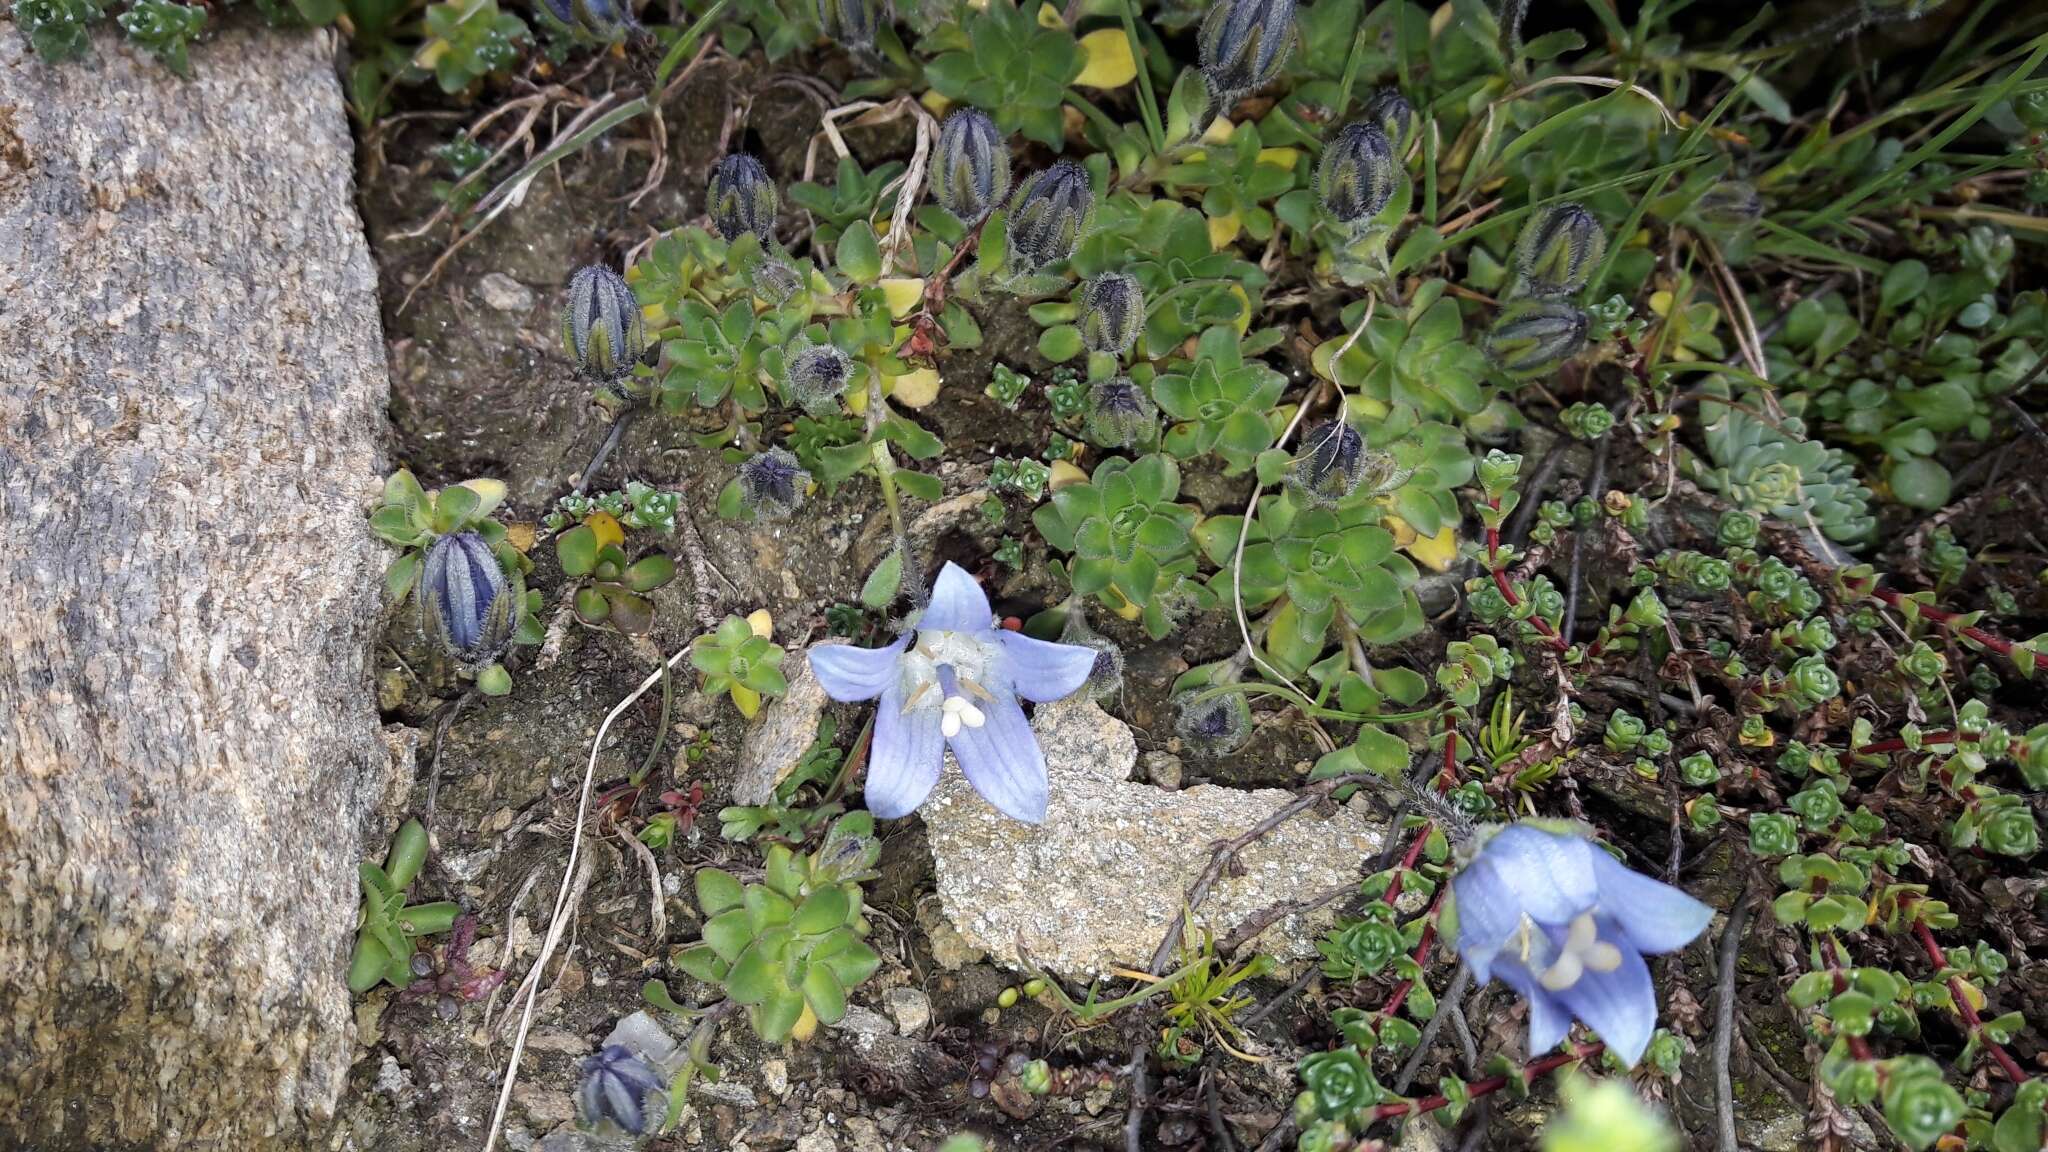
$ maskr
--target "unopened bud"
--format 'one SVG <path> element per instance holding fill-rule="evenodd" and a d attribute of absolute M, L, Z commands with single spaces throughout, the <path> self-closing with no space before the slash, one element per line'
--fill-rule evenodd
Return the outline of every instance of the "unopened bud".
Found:
<path fill-rule="evenodd" d="M 1204 21 L 1198 39 L 1200 67 L 1219 106 L 1227 105 L 1241 95 L 1257 90 L 1277 79 L 1296 40 L 1296 0 L 1218 0 Z"/>
<path fill-rule="evenodd" d="M 810 477 L 793 455 L 784 449 L 774 448 L 754 455 L 740 466 L 738 477 L 743 504 L 759 519 L 775 519 L 785 517 L 801 506 Z"/>
<path fill-rule="evenodd" d="M 1333 420 L 1317 427 L 1304 439 L 1302 451 L 1291 464 L 1286 478 L 1288 485 L 1310 503 L 1322 507 L 1334 507 L 1357 491 L 1368 453 L 1363 435 L 1348 422 Z"/>
<path fill-rule="evenodd" d="M 1398 159 L 1406 154 L 1418 125 L 1417 115 L 1412 105 L 1398 89 L 1384 88 L 1374 93 L 1365 106 L 1365 120 L 1379 127 L 1391 144 L 1394 156 Z"/>
<path fill-rule="evenodd" d="M 1524 227 L 1517 242 L 1514 256 L 1522 281 L 1522 292 L 1537 296 L 1561 296 L 1573 294 L 1584 287 L 1604 253 L 1606 238 L 1599 220 L 1578 203 L 1564 203 L 1539 210 Z"/>
<path fill-rule="evenodd" d="M 781 388 L 784 401 L 801 407 L 814 415 L 831 409 L 846 389 L 851 379 L 852 365 L 850 357 L 835 344 L 817 344 L 801 341 L 786 353 Z"/>
<path fill-rule="evenodd" d="M 1096 382 L 1089 389 L 1084 425 L 1088 438 L 1098 445 L 1107 448 L 1126 448 L 1148 442 L 1157 430 L 1157 407 L 1145 391 L 1128 377 L 1120 376 Z"/>
<path fill-rule="evenodd" d="M 798 273 L 788 265 L 776 259 L 764 258 L 752 267 L 749 273 L 749 282 L 755 294 L 773 305 L 779 306 L 787 301 L 802 286 Z"/>
<path fill-rule="evenodd" d="M 1199 698 L 1199 693 L 1185 693 L 1178 702 L 1179 713 L 1176 723 L 1176 732 L 1194 751 L 1210 755 L 1223 755 L 1236 751 L 1250 735 L 1252 725 L 1248 703 L 1241 692 L 1232 691 L 1204 700 Z"/>
<path fill-rule="evenodd" d="M 871 0 L 818 0 L 817 8 L 820 26 L 824 33 L 849 48 L 865 52 L 873 51 L 877 26 L 877 12 Z"/>
<path fill-rule="evenodd" d="M 1079 312 L 1079 326 L 1083 341 L 1088 350 L 1121 358 L 1131 350 L 1142 330 L 1145 318 L 1145 305 L 1142 287 L 1133 276 L 1118 272 L 1106 272 L 1088 281 L 1083 289 Z"/>
<path fill-rule="evenodd" d="M 1002 134 L 988 114 L 969 106 L 952 111 L 942 125 L 928 179 L 935 198 L 941 207 L 968 226 L 980 223 L 1008 192 L 1011 184 L 1010 155 Z"/>
<path fill-rule="evenodd" d="M 549 14 L 564 25 L 580 28 L 597 38 L 610 42 L 623 41 L 625 34 L 639 26 L 630 9 L 622 0 L 542 0 Z"/>
<path fill-rule="evenodd" d="M 779 199 L 778 190 L 760 162 L 752 156 L 742 153 L 732 153 L 723 158 L 714 171 L 709 184 L 707 210 L 717 230 L 726 241 L 731 242 L 748 233 L 755 235 L 765 245 L 772 239 Z"/>
<path fill-rule="evenodd" d="M 467 664 L 480 665 L 494 660 L 510 642 L 515 624 L 514 599 L 507 577 L 489 543 L 477 532 L 461 532 L 442 536 L 428 550 L 420 576 L 419 597 L 425 631 L 436 638 L 449 655 Z"/>
<path fill-rule="evenodd" d="M 1088 646 L 1098 653 L 1082 690 L 1086 697 L 1099 700 L 1115 695 L 1122 687 L 1125 663 L 1121 648 L 1113 641 L 1096 632 L 1088 625 L 1082 605 L 1076 600 L 1069 608 L 1060 639 L 1063 644 Z"/>
<path fill-rule="evenodd" d="M 1079 163 L 1064 159 L 1031 177 L 1018 190 L 1008 218 L 1008 243 L 1012 259 L 1019 271 L 1030 273 L 1071 256 L 1093 213 L 1093 194 L 1087 172 Z"/>
<path fill-rule="evenodd" d="M 1710 187 L 1691 207 L 1690 216 L 1704 227 L 1723 232 L 1737 232 L 1752 225 L 1763 215 L 1764 205 L 1761 196 L 1753 184 L 1739 180 L 1724 180 Z"/>
<path fill-rule="evenodd" d="M 565 353 L 574 361 L 578 374 L 591 382 L 613 384 L 632 373 L 645 345 L 643 317 L 636 297 L 624 278 L 606 266 L 593 265 L 581 268 L 572 276 L 562 317 L 562 337 Z"/>
<path fill-rule="evenodd" d="M 1359 226 L 1373 219 L 1387 206 L 1396 188 L 1400 169 L 1393 144 L 1378 125 L 1360 121 L 1345 126 L 1329 144 L 1316 173 L 1316 189 L 1319 200 L 1329 214 L 1344 225 Z"/>
<path fill-rule="evenodd" d="M 604 1133 L 613 1130 L 634 1137 L 650 1135 L 659 1125 L 668 1107 L 664 1080 L 645 1058 L 623 1044 L 612 1044 L 582 1061 L 576 1099 L 577 1116 L 584 1128 Z"/>
<path fill-rule="evenodd" d="M 1582 350 L 1587 340 L 1588 318 L 1583 311 L 1568 301 L 1557 299 L 1527 298 L 1510 303 L 1499 315 L 1482 342 L 1484 352 L 1497 369 L 1513 379 L 1526 379 L 1553 373 Z"/>

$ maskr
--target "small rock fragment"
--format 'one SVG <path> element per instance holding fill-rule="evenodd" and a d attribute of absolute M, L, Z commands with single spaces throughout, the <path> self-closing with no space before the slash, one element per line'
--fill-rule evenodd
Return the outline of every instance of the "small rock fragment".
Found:
<path fill-rule="evenodd" d="M 498 311 L 510 313 L 522 313 L 532 309 L 537 301 L 533 291 L 508 275 L 500 272 L 494 272 L 483 276 L 478 285 L 480 294 L 486 305 Z"/>
<path fill-rule="evenodd" d="M 787 1062 L 781 1058 L 763 1061 L 759 1068 L 764 1087 L 769 1093 L 778 1098 L 786 1098 L 790 1091 L 790 1086 Z"/>
<path fill-rule="evenodd" d="M 907 987 L 889 989 L 883 995 L 883 1006 L 889 1016 L 894 1020 L 899 1031 L 907 1035 L 914 1035 L 924 1030 L 931 1020 L 932 1005 L 928 997 L 921 989 Z"/>
<path fill-rule="evenodd" d="M 830 701 L 811 672 L 806 654 L 798 652 L 783 664 L 789 690 L 764 708 L 760 722 L 748 731 L 742 742 L 733 795 L 739 805 L 761 805 L 773 798 L 774 789 L 794 768 L 817 735 L 818 722 Z"/>

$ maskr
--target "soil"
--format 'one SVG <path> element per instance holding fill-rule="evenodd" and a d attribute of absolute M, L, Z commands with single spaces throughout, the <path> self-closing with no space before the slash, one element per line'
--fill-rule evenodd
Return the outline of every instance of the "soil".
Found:
<path fill-rule="evenodd" d="M 824 106 L 810 94 L 818 61 L 732 60 L 714 52 L 664 104 L 660 124 L 637 120 L 533 181 L 521 200 L 432 269 L 453 236 L 445 223 L 410 236 L 438 207 L 433 183 L 447 177 L 433 149 L 489 107 L 424 106 L 382 125 L 362 142 L 360 202 L 381 272 L 392 383 L 393 457 L 432 487 L 479 475 L 507 481 L 511 521 L 532 527 L 588 461 L 609 426 L 558 349 L 560 288 L 577 265 L 620 260 L 664 230 L 701 218 L 704 178 L 726 144 L 756 151 L 779 181 L 795 182 Z M 571 624 L 550 667 L 523 656 L 511 697 L 474 697 L 422 640 L 410 611 L 393 611 L 380 660 L 385 720 L 419 735 L 410 810 L 424 811 L 437 848 L 415 899 L 457 899 L 476 920 L 470 963 L 483 973 L 508 965 L 509 984 L 471 1000 L 422 979 L 407 993 L 383 988 L 359 1002 L 360 1049 L 336 1146 L 399 1152 L 482 1147 L 509 1047 L 511 989 L 530 966 L 562 873 L 585 761 L 599 721 L 654 665 L 698 633 L 696 574 L 685 564 L 662 593 L 651 646 Z M 857 993 L 855 1022 L 788 1049 L 765 1047 L 739 1022 L 723 1027 L 711 1052 L 726 1079 L 693 1093 L 683 1124 L 654 1148 L 925 1150 L 958 1129 L 994 1134 L 1003 1148 L 1123 1148 L 1132 1045 L 1157 1040 L 1129 1014 L 1082 1031 L 1027 998 L 1004 1010 L 996 999 L 1020 977 L 981 963 L 948 970 L 924 834 L 916 818 L 884 824 L 883 876 L 870 891 L 883 970 Z M 685 1004 L 713 998 L 667 962 L 671 946 L 696 937 L 687 877 L 702 864 L 757 870 L 758 850 L 719 839 L 716 812 L 729 801 L 745 720 L 684 676 L 658 776 L 585 839 L 593 864 L 566 961 L 550 971 L 507 1120 L 506 1145 L 521 1150 L 568 1123 L 577 1064 L 620 1018 L 644 1007 L 642 983 L 659 978 Z M 815 511 L 770 525 L 721 521 L 710 509 L 732 466 L 696 440 L 722 418 L 635 417 L 592 488 L 636 480 L 682 493 L 712 569 L 708 599 L 720 613 L 770 610 L 777 642 L 794 651 L 824 632 L 827 607 L 852 600 L 887 545 L 878 492 L 862 479 L 816 497 Z M 1254 1148 L 1291 1108 L 1294 1059 L 1330 1039 L 1329 1013 L 1346 999 L 1313 992 L 1253 1030 L 1268 1059 L 1252 1064 L 1212 1054 L 1206 1070 L 1150 1078 L 1143 1148 Z M 1185 783 L 1289 787 L 1319 754 L 1311 732 L 1268 722 L 1239 755 L 1215 761 L 1186 753 L 1173 738 L 1168 686 L 1188 666 L 1230 655 L 1237 640 L 1227 613 L 1212 613 L 1164 642 L 1148 642 L 1126 622 L 1094 613 L 1090 623 L 1125 646 L 1130 675 L 1114 710 L 1136 729 L 1142 751 L 1179 756 Z M 1013 310 L 980 314 L 986 346 L 944 358 L 941 398 L 913 416 L 952 446 L 938 474 L 949 498 L 981 489 L 990 457 L 1042 451 L 1051 419 L 1037 390 L 1013 413 L 982 394 L 995 360 L 1044 379 L 1031 321 Z M 1028 616 L 1060 593 L 1021 508 L 994 526 L 967 502 L 911 511 L 931 569 L 946 558 L 975 565 L 1002 612 Z M 1711 1132 L 1710 1021 L 1711 947 L 1661 960 L 1674 1022 L 1696 1042 L 1674 1103 L 1693 1132 Z M 1661 868 L 1670 837 L 1664 793 L 1591 754 L 1570 783 Z M 1746 1014 L 1779 1067 L 1803 1071 L 1809 1054 L 1774 992 L 1777 965 L 1755 933 L 1741 954 Z M 1799 1147 L 1807 1102 L 1747 1073 L 1741 1079 L 1746 1144 Z M 697 785 L 704 791 L 695 830 L 655 856 L 659 883 L 624 838 L 655 810 L 658 793 Z M 625 779 L 653 741 L 659 701 L 651 693 L 616 723 L 596 763 L 599 794 Z M 638 53 L 604 58 L 568 86 L 578 100 L 640 88 L 649 60 Z M 1551 1105 L 1542 1085 L 1526 1103 L 1500 1103 L 1486 1147 L 1523 1148 Z M 1483 1050 L 1520 1050 L 1522 1012 L 1499 994 L 1471 1021 Z M 1011 1052 L 1046 1059 L 1062 1072 L 1060 1089 L 1041 1099 L 1017 1092 L 1002 1070 Z M 900 1036 L 882 1013 L 888 990 L 918 988 L 932 1004 L 929 1024 Z M 1710 859 L 1686 862 L 1688 883 L 1719 907 L 1734 903 L 1732 870 Z M 864 164 L 902 154 L 902 125 L 845 132 Z M 531 579 L 555 620 L 561 577 L 543 537 Z M 1444 640 L 1429 633 L 1375 659 L 1425 668 Z M 984 561 L 1006 534 L 1027 541 L 1026 564 L 1015 573 Z M 1979 521 L 2041 522 L 1988 496 Z M 662 902 L 668 938 L 653 939 L 650 903 Z M 565 123 L 575 109 L 555 103 L 539 125 Z M 440 972 L 450 967 L 443 936 L 428 951 Z M 1250 993 L 1263 1004 L 1283 986 L 1258 981 Z M 1418 1082 L 1456 1069 L 1430 1059 Z M 840 713 L 842 743 L 860 717 Z M 1204 476 L 1190 489 L 1226 491 Z M 486 99 L 531 95 L 531 84 Z M 1633 462 L 1615 461 L 1618 488 Z"/>

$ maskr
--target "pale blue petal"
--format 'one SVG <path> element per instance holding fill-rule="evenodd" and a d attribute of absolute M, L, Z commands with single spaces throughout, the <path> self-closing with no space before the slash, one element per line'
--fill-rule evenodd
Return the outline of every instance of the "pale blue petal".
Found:
<path fill-rule="evenodd" d="M 1604 973 L 1588 971 L 1571 987 L 1556 994 L 1556 998 L 1603 1040 L 1611 1051 L 1631 1068 L 1641 1057 L 1654 1033 L 1658 1011 L 1654 986 L 1642 956 L 1624 943 L 1620 944 L 1622 962 L 1616 970 Z M 1619 933 L 1613 923 L 1599 917 L 1601 939 L 1614 943 Z"/>
<path fill-rule="evenodd" d="M 928 707 L 906 714 L 902 711 L 903 692 L 895 683 L 884 691 L 878 704 L 865 786 L 867 806 L 876 818 L 890 819 L 907 815 L 921 804 L 935 785 L 945 761 L 939 709 Z"/>
<path fill-rule="evenodd" d="M 984 724 L 978 728 L 964 728 L 949 742 L 962 769 L 974 788 L 995 807 L 1016 820 L 1034 824 L 1044 821 L 1048 802 L 1047 770 L 1038 742 L 1016 700 L 1006 692 L 989 701 L 976 701 L 984 715 Z"/>
<path fill-rule="evenodd" d="M 969 573 L 949 561 L 944 565 L 935 582 L 930 600 L 918 621 L 918 629 L 926 630 L 982 632 L 991 628 L 993 616 L 989 602 L 979 585 Z"/>
<path fill-rule="evenodd" d="M 1677 888 L 1632 871 L 1597 848 L 1592 853 L 1593 868 L 1600 888 L 1600 913 L 1614 921 L 1628 942 L 1643 953 L 1667 953 L 1683 947 L 1705 930 L 1713 916 L 1713 909 Z"/>
<path fill-rule="evenodd" d="M 818 645 L 809 649 L 809 662 L 814 675 L 829 697 L 840 702 L 862 701 L 875 698 L 896 682 L 898 675 L 898 661 L 910 637 L 906 634 L 887 648 L 868 649 L 842 644 Z"/>
<path fill-rule="evenodd" d="M 997 632 L 998 638 L 1004 650 L 1006 670 L 1015 692 L 1026 699 L 1041 703 L 1063 698 L 1080 688 L 1092 672 L 1098 653 L 1093 647 L 1045 642 L 1004 629 Z"/>
<path fill-rule="evenodd" d="M 1555 1048 L 1567 1037 L 1573 1018 L 1571 1011 L 1540 985 L 1535 976 L 1518 961 L 1508 960 L 1501 963 L 1495 971 L 1500 979 L 1518 992 L 1529 1005 L 1529 1029 L 1528 1056 L 1533 1060 Z"/>
<path fill-rule="evenodd" d="M 1517 824 L 1505 828 L 1487 841 L 1480 854 L 1493 863 L 1496 877 L 1511 891 L 1515 906 L 1542 925 L 1565 924 L 1597 904 L 1600 892 L 1592 858 L 1601 851 L 1578 836 L 1553 833 L 1532 826 Z"/>
<path fill-rule="evenodd" d="M 1455 947 L 1472 971 L 1475 979 L 1482 984 L 1490 980 L 1492 960 L 1520 925 L 1521 909 L 1513 890 L 1499 878 L 1492 860 L 1483 852 L 1453 878 L 1458 939 Z"/>

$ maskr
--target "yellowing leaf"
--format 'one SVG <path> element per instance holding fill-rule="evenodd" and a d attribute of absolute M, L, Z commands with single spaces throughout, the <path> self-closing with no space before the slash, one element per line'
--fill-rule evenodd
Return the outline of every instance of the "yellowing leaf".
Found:
<path fill-rule="evenodd" d="M 759 694 L 743 685 L 734 684 L 730 686 L 730 694 L 737 708 L 746 719 L 751 720 L 758 714 L 763 700 Z"/>
<path fill-rule="evenodd" d="M 1234 133 L 1235 127 L 1233 123 L 1227 119 L 1219 116 L 1204 131 L 1201 138 L 1204 143 L 1221 144 L 1228 141 Z"/>
<path fill-rule="evenodd" d="M 460 486 L 467 488 L 476 494 L 479 499 L 476 515 L 487 515 L 501 504 L 507 494 L 507 487 L 503 481 L 490 478 L 474 478 L 460 482 Z"/>
<path fill-rule="evenodd" d="M 1382 518 L 1381 524 L 1393 534 L 1396 548 L 1405 548 L 1417 539 L 1417 535 L 1413 527 L 1400 516 L 1390 515 Z"/>
<path fill-rule="evenodd" d="M 1062 30 L 1066 26 L 1062 18 L 1060 9 L 1051 3 L 1042 3 L 1037 13 L 1037 22 L 1041 27 L 1053 30 Z"/>
<path fill-rule="evenodd" d="M 1237 332 L 1240 337 L 1244 336 L 1248 330 L 1251 314 L 1251 305 L 1248 297 L 1241 284 L 1232 283 L 1229 288 L 1229 292 L 1238 299 L 1241 305 L 1239 315 L 1235 325 Z"/>
<path fill-rule="evenodd" d="M 1055 492 L 1072 485 L 1086 482 L 1089 478 L 1087 473 L 1069 460 L 1062 459 L 1053 462 L 1049 468 L 1048 489 Z"/>
<path fill-rule="evenodd" d="M 772 638 L 773 616 L 766 608 L 755 610 L 745 618 L 751 632 L 756 636 L 765 639 Z"/>
<path fill-rule="evenodd" d="M 507 525 L 506 541 L 522 554 L 529 552 L 537 540 L 537 528 L 532 522 L 519 522 Z"/>
<path fill-rule="evenodd" d="M 1209 239 L 1213 250 L 1220 250 L 1231 244 L 1239 234 L 1242 226 L 1240 218 L 1235 212 L 1221 217 L 1209 217 L 1206 222 Z"/>
<path fill-rule="evenodd" d="M 1298 149 L 1291 147 L 1262 148 L 1257 157 L 1257 162 L 1285 170 L 1292 170 L 1295 166 L 1300 154 Z"/>
<path fill-rule="evenodd" d="M 928 89 L 920 99 L 920 103 L 935 117 L 943 118 L 952 106 L 952 101 L 938 92 L 934 89 Z"/>
<path fill-rule="evenodd" d="M 905 319 L 921 305 L 925 289 L 925 280 L 918 278 L 893 277 L 881 279 L 879 283 L 893 319 Z"/>
<path fill-rule="evenodd" d="M 601 549 L 608 544 L 622 544 L 624 539 L 623 529 L 618 520 L 608 513 L 596 510 L 588 515 L 584 522 L 592 531 L 596 539 L 598 548 Z"/>
<path fill-rule="evenodd" d="M 1433 537 L 1422 537 L 1404 523 L 1413 539 L 1403 547 L 1417 562 L 1436 572 L 1446 572 L 1456 560 L 1458 543 L 1454 528 L 1446 526 Z"/>
<path fill-rule="evenodd" d="M 820 1022 L 806 999 L 798 1019 L 791 1029 L 791 1039 L 798 1043 L 808 1042 L 814 1035 Z"/>
<path fill-rule="evenodd" d="M 940 388 L 941 380 L 937 370 L 930 368 L 921 368 L 891 379 L 891 395 L 894 400 L 911 408 L 921 408 L 930 404 L 936 399 Z"/>
<path fill-rule="evenodd" d="M 1138 71 L 1131 45 L 1123 30 L 1116 28 L 1103 28 L 1083 36 L 1078 44 L 1085 63 L 1074 84 L 1101 89 L 1113 89 L 1131 83 Z"/>

